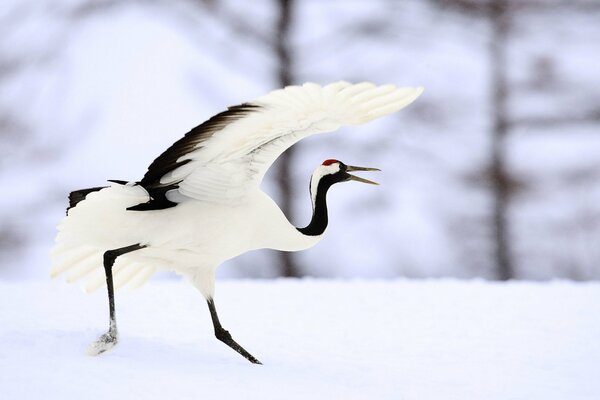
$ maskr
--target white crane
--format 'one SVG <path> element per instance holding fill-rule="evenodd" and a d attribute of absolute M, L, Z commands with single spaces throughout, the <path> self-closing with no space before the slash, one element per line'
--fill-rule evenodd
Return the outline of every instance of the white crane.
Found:
<path fill-rule="evenodd" d="M 310 189 L 313 213 L 310 223 L 304 228 L 294 228 L 271 198 L 259 188 L 266 171 L 279 155 L 302 138 L 321 132 L 333 131 L 344 125 L 361 124 L 396 111 L 408 105 L 421 94 L 423 88 L 397 88 L 393 85 L 378 86 L 368 83 L 351 84 L 341 81 L 323 87 L 312 83 L 280 89 L 216 115 L 192 130 L 163 153 L 151 164 L 140 182 L 113 181 L 109 187 L 98 187 L 72 192 L 66 218 L 59 224 L 55 247 L 51 252 L 53 260 L 52 276 L 67 273 L 67 281 L 72 282 L 87 276 L 86 290 L 90 291 L 107 284 L 109 300 L 109 329 L 88 348 L 88 354 L 96 355 L 111 349 L 119 341 L 114 302 L 114 288 L 126 284 L 141 285 L 157 270 L 173 271 L 187 278 L 207 300 L 216 337 L 253 363 L 261 363 L 235 341 L 220 324 L 214 302 L 215 269 L 223 262 L 253 249 L 268 248 L 284 251 L 299 251 L 315 245 L 321 238 L 328 224 L 326 194 L 332 184 L 352 180 L 371 184 L 375 182 L 351 175 L 352 171 L 374 171 L 378 169 L 349 166 L 337 160 L 327 160 L 317 167 L 311 178 Z"/>

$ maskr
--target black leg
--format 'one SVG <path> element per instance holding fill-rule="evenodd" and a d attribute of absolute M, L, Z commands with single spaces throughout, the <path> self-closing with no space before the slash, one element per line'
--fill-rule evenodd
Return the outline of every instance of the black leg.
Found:
<path fill-rule="evenodd" d="M 211 316 L 214 328 L 216 338 L 224 343 L 240 354 L 252 363 L 257 364 L 263 364 L 254 357 L 235 341 L 232 337 L 230 333 L 221 326 L 217 313 L 213 299 L 208 299 L 207 301 Z"/>
<path fill-rule="evenodd" d="M 98 355 L 114 347 L 118 341 L 118 333 L 115 312 L 114 291 L 112 269 L 117 257 L 130 252 L 144 248 L 145 246 L 136 244 L 129 246 L 107 251 L 104 254 L 104 260 L 103 260 L 106 277 L 109 303 L 109 330 L 98 338 L 88 349 L 88 354 L 93 355 Z"/>

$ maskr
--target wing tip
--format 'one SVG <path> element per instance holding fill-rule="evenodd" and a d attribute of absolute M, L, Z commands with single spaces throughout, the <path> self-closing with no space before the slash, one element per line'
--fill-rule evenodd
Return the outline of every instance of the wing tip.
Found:
<path fill-rule="evenodd" d="M 418 86 L 416 87 L 411 87 L 412 91 L 407 97 L 405 106 L 410 104 L 416 100 L 417 98 L 421 96 L 425 89 L 424 86 Z"/>
<path fill-rule="evenodd" d="M 394 85 L 381 85 L 374 87 L 381 91 L 378 95 L 362 98 L 359 102 L 363 111 L 355 114 L 351 123 L 354 124 L 362 124 L 384 116 L 401 110 L 415 101 L 424 91 L 424 86 L 410 87 L 397 87 Z M 389 89 L 393 87 L 391 91 L 381 89 L 385 88 Z"/>
<path fill-rule="evenodd" d="M 416 90 L 415 98 L 419 97 L 425 90 L 425 87 L 423 86 L 419 86 L 415 88 Z"/>

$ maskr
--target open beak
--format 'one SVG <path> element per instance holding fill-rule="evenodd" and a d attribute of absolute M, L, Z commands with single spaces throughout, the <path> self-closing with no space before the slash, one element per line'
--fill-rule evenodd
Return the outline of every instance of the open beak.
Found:
<path fill-rule="evenodd" d="M 361 167 L 353 166 L 347 166 L 346 171 L 346 172 L 361 171 L 380 171 L 380 169 L 374 168 Z M 380 185 L 376 182 L 372 181 L 359 177 L 349 174 L 348 175 L 350 180 L 352 180 L 369 184 L 378 185 Z"/>

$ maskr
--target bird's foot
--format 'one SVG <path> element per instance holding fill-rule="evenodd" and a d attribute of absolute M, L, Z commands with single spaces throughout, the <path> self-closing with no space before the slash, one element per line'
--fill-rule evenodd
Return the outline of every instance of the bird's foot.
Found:
<path fill-rule="evenodd" d="M 260 361 L 253 356 L 234 340 L 231 335 L 227 330 L 220 328 L 215 333 L 217 338 L 221 341 L 226 344 L 240 354 L 249 361 L 254 364 L 263 365 Z"/>
<path fill-rule="evenodd" d="M 113 348 L 117 344 L 118 340 L 118 333 L 110 331 L 100 336 L 95 342 L 94 342 L 89 346 L 87 350 L 87 354 L 91 356 L 96 356 L 101 354 Z"/>
<path fill-rule="evenodd" d="M 262 365 L 262 362 L 261 362 L 257 359 L 251 355 L 248 356 L 250 357 L 246 357 L 251 363 L 255 364 Z"/>

